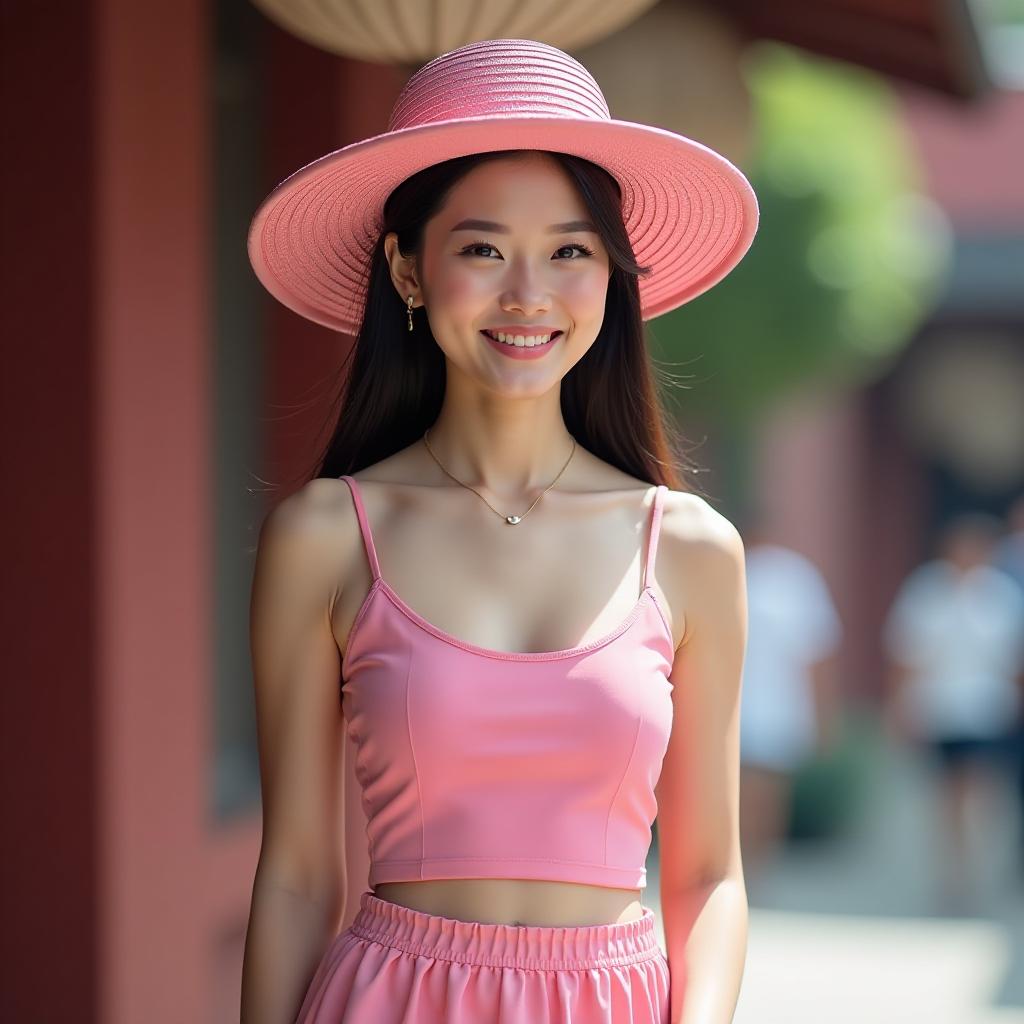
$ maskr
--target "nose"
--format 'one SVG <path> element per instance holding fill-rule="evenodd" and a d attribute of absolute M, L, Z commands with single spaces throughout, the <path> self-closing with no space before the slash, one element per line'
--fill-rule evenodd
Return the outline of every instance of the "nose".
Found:
<path fill-rule="evenodd" d="M 507 311 L 516 310 L 528 315 L 545 311 L 551 308 L 551 296 L 542 274 L 533 271 L 530 267 L 520 264 L 519 268 L 512 272 L 509 285 L 501 300 L 502 308 Z"/>

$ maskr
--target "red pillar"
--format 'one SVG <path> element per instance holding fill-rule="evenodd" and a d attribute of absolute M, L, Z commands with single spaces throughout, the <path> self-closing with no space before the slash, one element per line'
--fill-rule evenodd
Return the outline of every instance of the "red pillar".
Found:
<path fill-rule="evenodd" d="M 203 0 L 184 0 L 172 6 L 105 0 L 94 7 L 96 105 L 93 136 L 96 226 L 92 249 L 95 308 L 93 345 L 95 518 L 96 704 L 99 849 L 97 873 L 100 1019 L 111 1024 L 203 1020 L 207 996 L 207 900 L 204 852 L 210 767 L 211 631 L 211 480 L 209 201 L 209 13 Z"/>
<path fill-rule="evenodd" d="M 0 1020 L 118 1024 L 237 1020 L 242 947 L 259 844 L 259 814 L 224 824 L 213 819 L 213 489 L 211 91 L 212 6 L 204 0 L 186 0 L 171 6 L 107 0 L 64 6 L 5 5 L 0 36 L 6 158 L 2 163 L 4 372 L 0 375 L 4 496 L 3 795 L 6 949 Z M 267 23 L 273 46 L 267 190 L 301 162 L 380 129 L 405 76 L 398 70 L 342 61 L 290 38 Z M 270 320 L 267 409 L 272 457 L 267 476 L 297 480 L 313 457 L 324 406 L 314 404 L 303 419 L 279 419 L 279 405 L 299 402 L 339 365 L 347 339 L 301 320 L 266 297 Z"/>
<path fill-rule="evenodd" d="M 0 98 L 5 157 L 0 163 L 3 369 L 0 376 L 0 459 L 3 566 L 0 806 L 5 835 L 2 920 L 5 939 L 0 988 L 0 1019 L 7 1021 L 97 1021 L 98 901 L 94 880 L 98 865 L 96 700 L 98 692 L 94 545 L 97 447 L 92 427 L 97 392 L 93 375 L 93 244 L 96 232 L 91 151 L 95 53 L 81 41 L 90 37 L 93 20 L 88 4 L 70 4 L 57 17 L 47 5 L 5 4 L 0 11 Z"/>
<path fill-rule="evenodd" d="M 4 234 L 5 328 L 4 462 L 9 643 L 5 643 L 5 825 L 15 842 L 7 842 L 3 1020 L 155 1022 L 203 1019 L 208 997 L 204 855 L 209 768 L 210 612 L 209 356 L 207 7 L 199 0 L 164 7 L 107 0 L 61 8 L 7 5 L 3 32 L 5 88 Z"/>

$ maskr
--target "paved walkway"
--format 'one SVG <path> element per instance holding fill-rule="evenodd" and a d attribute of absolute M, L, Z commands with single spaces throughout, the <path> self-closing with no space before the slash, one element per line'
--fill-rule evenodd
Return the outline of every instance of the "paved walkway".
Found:
<path fill-rule="evenodd" d="M 976 834 L 986 839 L 975 848 L 975 909 L 969 913 L 945 914 L 935 908 L 934 897 L 942 861 L 937 805 L 928 770 L 904 750 L 879 749 L 877 782 L 851 835 L 837 843 L 790 845 L 756 881 L 748 880 L 751 915 L 747 962 L 735 1024 L 1024 1024 L 1024 878 L 1016 868 L 1020 813 L 1007 787 L 995 793 L 987 806 L 975 808 Z M 651 858 L 650 904 L 657 909 L 656 847 Z"/>

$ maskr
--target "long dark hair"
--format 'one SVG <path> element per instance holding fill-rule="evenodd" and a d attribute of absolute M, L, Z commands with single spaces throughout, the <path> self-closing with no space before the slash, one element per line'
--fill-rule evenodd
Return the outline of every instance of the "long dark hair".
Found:
<path fill-rule="evenodd" d="M 421 310 L 414 310 L 415 331 L 409 333 L 406 306 L 393 285 L 383 245 L 386 234 L 396 232 L 402 255 L 421 257 L 424 226 L 438 211 L 457 182 L 479 164 L 524 153 L 520 150 L 488 152 L 459 157 L 423 169 L 396 186 L 384 205 L 382 228 L 369 265 L 367 298 L 360 332 L 342 367 L 340 410 L 334 432 L 322 455 L 316 477 L 339 477 L 373 464 L 418 441 L 440 414 L 446 385 L 445 357 L 440 347 L 423 340 L 430 326 Z M 677 435 L 658 399 L 646 346 L 637 279 L 651 268 L 638 266 L 622 218 L 620 189 L 614 178 L 597 164 L 571 155 L 544 151 L 566 170 L 589 211 L 612 261 L 603 324 L 593 345 L 561 382 L 561 410 L 568 432 L 589 452 L 639 479 L 683 490 L 677 464 L 689 460 L 675 449 Z"/>

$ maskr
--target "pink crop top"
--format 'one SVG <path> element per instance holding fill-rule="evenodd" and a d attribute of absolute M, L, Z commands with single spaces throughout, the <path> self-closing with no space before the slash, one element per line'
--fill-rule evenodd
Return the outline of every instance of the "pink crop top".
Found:
<path fill-rule="evenodd" d="M 624 888 L 646 887 L 646 862 L 657 805 L 654 793 L 673 722 L 670 675 L 674 652 L 671 630 L 651 586 L 666 486 L 658 486 L 653 504 L 641 594 L 626 619 L 607 635 L 578 647 L 550 652 L 502 652 L 467 643 L 439 629 L 406 605 L 383 579 L 357 481 L 347 476 L 374 581 L 353 623 L 342 665 L 342 707 L 356 754 L 354 769 L 367 819 L 371 889 L 379 882 L 453 878 L 547 879 Z"/>

